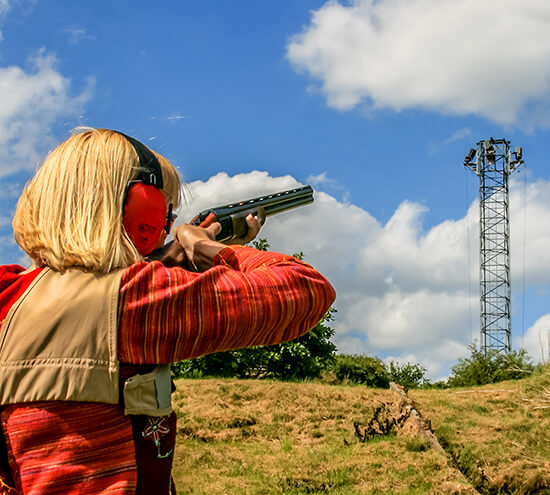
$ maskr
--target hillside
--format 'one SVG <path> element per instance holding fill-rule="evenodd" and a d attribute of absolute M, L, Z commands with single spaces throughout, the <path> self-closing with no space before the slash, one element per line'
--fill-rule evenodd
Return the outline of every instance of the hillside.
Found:
<path fill-rule="evenodd" d="M 209 379 L 195 380 L 178 380 L 174 400 L 179 416 L 178 439 L 174 475 L 180 494 L 401 494 L 550 493 L 550 376 L 541 375 L 525 380 L 469 389 L 412 391 L 408 394 L 414 401 L 413 406 L 435 433 L 443 450 L 433 445 L 406 421 L 410 408 L 394 391 L 368 389 L 361 386 L 338 386 L 321 384 Z"/>

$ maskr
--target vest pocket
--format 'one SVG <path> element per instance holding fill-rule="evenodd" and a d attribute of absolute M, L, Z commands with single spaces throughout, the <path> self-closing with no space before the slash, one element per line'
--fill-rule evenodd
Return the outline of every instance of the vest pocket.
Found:
<path fill-rule="evenodd" d="M 137 374 L 132 376 L 125 381 L 123 393 L 124 403 L 124 415 L 168 416 L 172 411 L 171 402 L 171 374 L 169 365 L 161 365 L 154 368 L 151 372 L 144 374 Z"/>

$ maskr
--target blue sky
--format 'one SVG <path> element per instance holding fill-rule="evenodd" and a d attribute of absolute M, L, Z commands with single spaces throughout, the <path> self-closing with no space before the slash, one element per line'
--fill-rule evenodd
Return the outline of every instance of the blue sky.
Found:
<path fill-rule="evenodd" d="M 549 6 L 535 0 L 448 1 L 390 0 L 343 2 L 307 1 L 177 1 L 153 2 L 122 0 L 87 2 L 0 0 L 0 185 L 0 242 L 2 263 L 25 261 L 11 239 L 10 218 L 21 189 L 43 157 L 77 126 L 110 127 L 131 134 L 174 161 L 194 195 L 183 218 L 205 207 L 311 182 L 318 192 L 316 204 L 269 220 L 263 232 L 275 250 L 306 252 L 306 259 L 328 275 L 337 288 L 336 342 L 342 352 L 366 352 L 390 359 L 422 362 L 434 378 L 444 376 L 478 334 L 477 178 L 462 166 L 464 155 L 480 139 L 504 137 L 523 147 L 526 168 L 514 175 L 511 194 L 514 337 L 538 359 L 550 322 L 548 313 L 549 261 L 550 173 L 546 151 L 550 121 L 550 68 Z"/>

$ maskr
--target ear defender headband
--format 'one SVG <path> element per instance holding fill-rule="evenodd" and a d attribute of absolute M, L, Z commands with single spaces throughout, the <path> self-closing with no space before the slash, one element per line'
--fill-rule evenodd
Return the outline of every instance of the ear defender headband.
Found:
<path fill-rule="evenodd" d="M 125 229 L 139 253 L 144 256 L 153 251 L 160 238 L 163 229 L 169 234 L 173 204 L 167 206 L 162 191 L 163 186 L 162 169 L 154 153 L 139 141 L 119 132 L 131 144 L 137 153 L 140 165 L 140 169 L 138 177 L 128 183 L 123 204 L 123 217 L 122 222 Z"/>

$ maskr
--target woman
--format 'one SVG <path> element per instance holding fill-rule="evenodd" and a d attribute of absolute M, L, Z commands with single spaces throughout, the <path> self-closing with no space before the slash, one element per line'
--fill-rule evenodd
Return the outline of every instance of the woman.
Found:
<path fill-rule="evenodd" d="M 0 320 L 2 327 L 0 346 L 0 399 L 4 454 L 4 492 L 26 494 L 158 494 L 176 493 L 170 475 L 176 432 L 175 415 L 171 408 L 169 363 L 224 350 L 284 342 L 304 334 L 319 321 L 335 298 L 334 290 L 320 273 L 293 257 L 237 245 L 227 246 L 214 240 L 220 224 L 205 228 L 185 225 L 175 228 L 169 264 L 143 258 L 161 246 L 172 224 L 172 208 L 178 207 L 180 183 L 177 171 L 170 162 L 127 135 L 107 129 L 89 129 L 71 137 L 50 153 L 19 199 L 13 223 L 15 239 L 34 262 L 28 270 L 16 265 L 0 266 Z M 250 215 L 246 242 L 257 234 L 261 223 Z"/>

